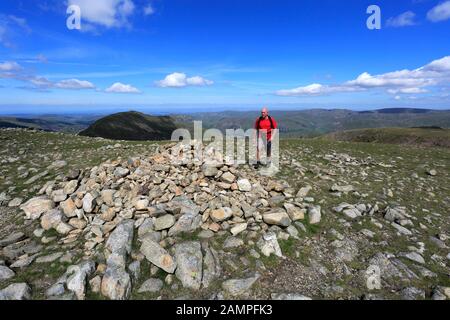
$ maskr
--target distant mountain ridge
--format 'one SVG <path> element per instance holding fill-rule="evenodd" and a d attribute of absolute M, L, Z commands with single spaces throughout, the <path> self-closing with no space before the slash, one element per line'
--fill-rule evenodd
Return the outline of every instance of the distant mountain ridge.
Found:
<path fill-rule="evenodd" d="M 388 108 L 384 109 L 365 111 L 355 111 L 344 109 L 313 109 L 293 111 L 271 110 L 270 114 L 279 122 L 281 137 L 311 137 L 339 131 L 368 128 L 397 127 L 409 128 L 414 127 L 433 127 L 450 128 L 450 110 L 439 110 L 408 108 Z M 72 133 L 83 132 L 88 134 L 87 128 L 102 117 L 101 115 L 65 115 L 61 116 L 53 115 L 44 115 L 41 116 L 0 117 L 0 127 L 26 127 L 51 131 L 60 131 Z M 228 129 L 247 129 L 253 127 L 255 119 L 259 116 L 259 110 L 253 111 L 238 111 L 206 112 L 178 114 L 172 114 L 168 117 L 173 120 L 175 126 L 186 128 L 192 131 L 194 120 L 201 120 L 204 129 L 216 128 L 224 132 Z M 148 116 L 155 128 L 159 122 L 155 119 L 161 119 L 163 124 L 167 117 L 158 117 Z M 123 118 L 119 127 L 123 129 L 127 126 L 127 121 Z M 111 128 L 101 134 L 105 136 L 110 136 Z M 130 121 L 131 126 L 135 126 L 135 119 L 131 116 Z M 121 134 L 114 138 L 121 139 L 126 136 Z M 136 131 L 134 138 L 140 138 Z M 131 129 L 142 133 L 140 129 Z M 122 129 L 118 132 L 125 133 Z M 135 113 L 147 116 L 143 113 Z M 123 112 L 116 114 L 127 114 Z M 99 133 L 93 131 L 94 135 Z"/>
<path fill-rule="evenodd" d="M 78 135 L 93 137 L 99 137 L 116 140 L 132 140 L 136 141 L 151 140 L 170 140 L 173 131 L 178 128 L 170 116 L 151 116 L 138 112 L 132 111 L 127 112 L 116 113 L 102 118 L 96 121 L 85 130 L 81 131 Z"/>
<path fill-rule="evenodd" d="M 420 126 L 450 128 L 450 110 L 439 110 L 419 109 L 405 108 L 407 109 L 393 108 L 368 111 L 355 111 L 343 109 L 315 109 L 295 111 L 280 111 L 276 110 L 270 111 L 270 115 L 276 119 L 279 125 L 280 133 L 281 137 L 298 137 L 303 136 L 308 137 L 317 136 L 333 132 L 355 129 L 391 127 L 400 127 L 407 128 Z M 197 120 L 202 120 L 204 128 L 216 128 L 224 132 L 227 129 L 246 129 L 251 128 L 254 124 L 255 120 L 259 115 L 259 111 L 249 111 L 239 112 L 231 111 L 225 112 L 199 113 L 188 115 L 178 115 L 174 116 L 178 121 L 188 123 Z"/>
<path fill-rule="evenodd" d="M 426 113 L 431 112 L 436 110 L 429 109 L 409 108 L 384 108 L 382 109 L 375 110 L 373 111 L 362 111 L 359 113 L 384 113 L 388 114 L 405 113 Z"/>

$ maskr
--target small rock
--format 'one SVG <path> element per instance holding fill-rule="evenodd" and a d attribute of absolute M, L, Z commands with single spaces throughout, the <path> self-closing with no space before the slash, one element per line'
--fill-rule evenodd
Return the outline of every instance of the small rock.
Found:
<path fill-rule="evenodd" d="M 8 207 L 16 207 L 20 206 L 23 200 L 22 198 L 15 198 L 8 203 Z"/>
<path fill-rule="evenodd" d="M 263 254 L 268 257 L 273 253 L 279 257 L 283 257 L 281 250 L 281 249 L 277 240 L 276 234 L 272 232 L 267 232 L 269 233 L 264 234 L 257 243 L 258 248 L 261 250 L 262 254 Z"/>
<path fill-rule="evenodd" d="M 316 224 L 320 222 L 321 220 L 321 207 L 319 206 L 311 206 L 308 209 L 309 224 Z"/>
<path fill-rule="evenodd" d="M 425 260 L 424 259 L 421 255 L 416 252 L 411 252 L 407 253 L 403 253 L 399 255 L 402 256 L 408 259 L 421 264 L 425 264 Z"/>
<path fill-rule="evenodd" d="M 25 283 L 16 283 L 10 285 L 4 289 L 0 291 L 0 300 L 27 300 L 31 298 L 31 290 L 29 286 Z"/>
<path fill-rule="evenodd" d="M 64 194 L 68 195 L 73 194 L 76 190 L 78 186 L 78 180 L 70 180 L 65 186 L 63 190 Z"/>
<path fill-rule="evenodd" d="M 130 171 L 128 169 L 120 167 L 117 167 L 114 172 L 114 176 L 118 178 L 120 178 L 124 177 L 129 174 Z"/>
<path fill-rule="evenodd" d="M 257 273 L 253 276 L 248 278 L 240 279 L 231 279 L 226 281 L 222 283 L 222 289 L 226 292 L 232 296 L 237 296 L 242 295 L 248 292 L 248 291 L 259 278 L 261 276 Z"/>
<path fill-rule="evenodd" d="M 175 220 L 174 216 L 170 214 L 167 214 L 157 218 L 154 222 L 154 230 L 157 231 L 168 229 L 174 225 L 175 224 Z"/>
<path fill-rule="evenodd" d="M 237 181 L 237 184 L 240 191 L 247 192 L 251 191 L 252 186 L 251 185 L 248 179 L 241 179 Z"/>
<path fill-rule="evenodd" d="M 163 281 L 159 279 L 155 278 L 150 278 L 143 283 L 138 290 L 138 293 L 143 293 L 148 292 L 153 293 L 158 292 L 162 289 L 163 285 Z"/>
<path fill-rule="evenodd" d="M 235 225 L 230 229 L 230 231 L 234 237 L 235 236 L 240 233 L 246 230 L 247 228 L 247 223 L 240 223 Z"/>
<path fill-rule="evenodd" d="M 312 300 L 311 298 L 300 294 L 294 293 L 272 293 L 271 295 L 271 299 L 274 300 Z"/>
<path fill-rule="evenodd" d="M 63 254 L 62 252 L 58 252 L 56 253 L 55 253 L 44 256 L 37 258 L 35 262 L 38 263 L 48 263 L 53 262 L 60 258 Z"/>
<path fill-rule="evenodd" d="M 229 172 L 225 172 L 225 173 L 221 175 L 220 179 L 224 182 L 230 184 L 234 182 L 236 178 L 233 174 Z"/>
<path fill-rule="evenodd" d="M 244 245 L 244 243 L 242 239 L 237 238 L 233 236 L 230 236 L 224 241 L 223 248 L 226 249 L 234 248 L 239 247 L 243 245 Z"/>
<path fill-rule="evenodd" d="M 44 230 L 49 230 L 53 228 L 55 228 L 62 222 L 63 216 L 61 212 L 57 209 L 52 209 L 43 215 L 41 219 L 41 225 Z"/>
<path fill-rule="evenodd" d="M 137 281 L 139 279 L 141 268 L 141 262 L 139 261 L 133 261 L 133 262 L 129 264 L 128 269 L 129 270 L 132 277 L 134 281 Z"/>
<path fill-rule="evenodd" d="M 202 171 L 205 177 L 215 177 L 213 176 L 217 175 L 218 171 L 217 167 L 215 166 L 204 164 L 202 167 Z"/>
<path fill-rule="evenodd" d="M 331 191 L 336 192 L 342 192 L 346 193 L 354 191 L 356 189 L 351 185 L 339 186 L 335 184 L 331 187 Z"/>
<path fill-rule="evenodd" d="M 147 209 L 149 204 L 149 200 L 147 199 L 140 199 L 142 200 L 138 200 L 135 205 L 136 210 L 145 210 Z"/>
<path fill-rule="evenodd" d="M 354 219 L 360 217 L 361 215 L 360 211 L 355 208 L 348 208 L 343 210 L 343 214 L 347 217 L 351 219 Z"/>
<path fill-rule="evenodd" d="M 76 206 L 74 202 L 71 198 L 68 198 L 68 199 L 60 203 L 60 208 L 62 209 L 65 216 L 70 218 L 73 217 L 77 216 L 76 211 Z"/>
<path fill-rule="evenodd" d="M 6 237 L 6 238 L 0 240 L 0 247 L 8 246 L 9 245 L 17 242 L 25 238 L 25 234 L 22 232 L 14 232 Z"/>
<path fill-rule="evenodd" d="M 0 265 L 0 281 L 9 279 L 15 276 L 15 274 L 12 270 L 5 266 Z"/>
<path fill-rule="evenodd" d="M 398 232 L 405 235 L 412 235 L 412 232 L 406 228 L 394 222 L 392 222 L 391 225 L 396 229 L 397 229 Z"/>
<path fill-rule="evenodd" d="M 101 277 L 97 275 L 92 279 L 89 282 L 90 287 L 92 292 L 95 293 L 99 293 L 101 289 Z"/>
<path fill-rule="evenodd" d="M 228 207 L 223 207 L 212 211 L 210 215 L 213 221 L 217 222 L 221 222 L 226 220 L 232 217 L 233 213 L 232 209 Z"/>
<path fill-rule="evenodd" d="M 308 185 L 309 186 L 307 186 L 300 188 L 300 189 L 296 195 L 297 198 L 303 198 L 307 196 L 309 192 L 312 188 L 312 187 Z"/>
<path fill-rule="evenodd" d="M 87 213 L 91 213 L 95 204 L 95 200 L 93 196 L 89 193 L 88 193 L 84 196 L 83 201 L 83 210 Z"/>
<path fill-rule="evenodd" d="M 69 225 L 77 229 L 79 229 L 81 230 L 85 228 L 87 224 L 87 222 L 83 219 L 73 218 L 69 220 Z"/>
<path fill-rule="evenodd" d="M 290 203 L 285 203 L 284 206 L 289 216 L 292 221 L 303 220 L 306 212 L 306 209 L 300 208 Z"/>
<path fill-rule="evenodd" d="M 407 287 L 401 291 L 402 298 L 406 300 L 412 300 L 425 299 L 425 293 L 423 290 L 413 287 Z"/>
<path fill-rule="evenodd" d="M 58 233 L 64 235 L 68 234 L 73 228 L 68 224 L 64 222 L 62 222 L 58 224 L 56 228 L 55 228 Z"/>

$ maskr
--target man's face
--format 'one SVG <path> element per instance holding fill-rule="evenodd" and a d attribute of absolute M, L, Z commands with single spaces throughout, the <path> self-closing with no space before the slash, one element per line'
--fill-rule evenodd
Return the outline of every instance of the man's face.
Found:
<path fill-rule="evenodd" d="M 268 115 L 268 111 L 265 109 L 264 108 L 261 112 L 263 118 L 267 117 Z"/>

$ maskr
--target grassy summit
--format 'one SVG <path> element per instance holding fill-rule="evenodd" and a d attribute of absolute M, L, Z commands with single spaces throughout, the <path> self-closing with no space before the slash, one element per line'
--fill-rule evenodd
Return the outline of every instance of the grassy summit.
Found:
<path fill-rule="evenodd" d="M 129 140 L 133 141 L 152 140 L 169 140 L 173 131 L 177 128 L 171 117 L 167 116 L 152 116 L 137 112 L 131 111 L 133 112 L 126 112 L 113 114 L 100 119 L 95 122 L 85 130 L 81 131 L 79 134 L 83 136 L 99 137 L 116 140 Z"/>

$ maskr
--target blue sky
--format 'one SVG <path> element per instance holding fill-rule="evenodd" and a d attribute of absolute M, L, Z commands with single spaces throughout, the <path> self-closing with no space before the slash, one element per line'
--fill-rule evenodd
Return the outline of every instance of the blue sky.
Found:
<path fill-rule="evenodd" d="M 363 0 L 329 1 L 183 0 L 50 0 L 38 1 L 2 0 L 0 4 L 0 113 L 59 110 L 78 111 L 112 107 L 125 108 L 147 107 L 162 111 L 185 107 L 204 106 L 209 110 L 224 108 L 244 109 L 264 105 L 279 109 L 320 107 L 335 108 L 368 109 L 387 107 L 410 107 L 450 109 L 450 1 L 424 0 L 367 1 Z M 366 25 L 368 5 L 377 4 L 381 10 L 381 30 L 369 30 Z M 81 30 L 69 30 L 66 25 L 68 5 L 78 5 L 81 10 Z"/>

